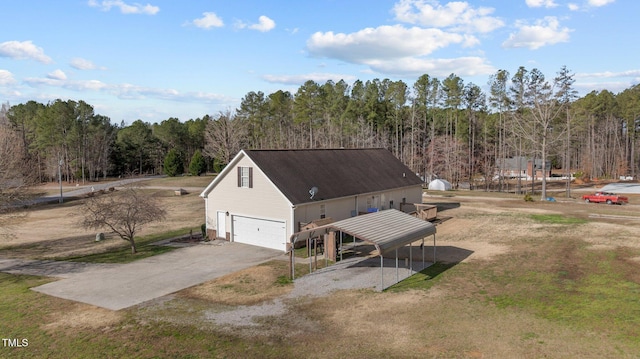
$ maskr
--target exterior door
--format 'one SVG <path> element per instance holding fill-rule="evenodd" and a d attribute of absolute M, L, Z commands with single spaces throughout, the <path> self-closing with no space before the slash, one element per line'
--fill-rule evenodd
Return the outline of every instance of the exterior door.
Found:
<path fill-rule="evenodd" d="M 217 237 L 219 238 L 226 239 L 226 216 L 225 212 L 219 212 L 221 211 L 217 212 L 217 222 L 216 226 L 217 230 Z"/>

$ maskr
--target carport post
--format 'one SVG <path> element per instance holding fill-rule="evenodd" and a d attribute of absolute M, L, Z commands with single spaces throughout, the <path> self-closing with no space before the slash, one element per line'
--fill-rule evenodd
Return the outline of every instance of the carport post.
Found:
<path fill-rule="evenodd" d="M 384 290 L 383 267 L 383 258 L 382 254 L 380 254 L 381 272 L 380 271 L 381 281 L 381 287 L 380 291 L 382 292 Z"/>
<path fill-rule="evenodd" d="M 409 262 L 410 270 L 409 275 L 413 269 L 413 263 L 412 259 L 413 261 L 412 252 L 412 243 L 410 243 L 410 255 Z"/>
<path fill-rule="evenodd" d="M 339 248 L 340 252 L 340 261 L 344 260 L 343 259 L 343 248 L 342 250 L 343 242 L 343 233 L 344 232 L 340 231 L 340 244 Z"/>
<path fill-rule="evenodd" d="M 423 236 L 421 245 L 422 253 L 422 269 L 425 269 L 425 259 L 424 242 L 424 238 Z"/>
<path fill-rule="evenodd" d="M 398 266 L 399 268 L 398 261 L 398 250 L 396 247 L 395 251 L 395 255 L 396 273 L 396 281 L 398 284 L 399 280 L 399 271 Z"/>
<path fill-rule="evenodd" d="M 436 236 L 434 232 L 433 239 L 434 243 L 433 244 L 433 262 L 435 265 L 436 261 Z"/>
<path fill-rule="evenodd" d="M 309 272 L 311 275 L 312 271 L 312 263 L 311 246 L 311 238 L 308 238 L 307 241 L 307 248 L 309 259 Z"/>
<path fill-rule="evenodd" d="M 290 254 L 291 258 L 290 260 L 291 268 L 291 279 L 294 280 L 295 278 L 295 253 L 294 251 L 295 247 L 295 243 L 297 239 L 297 235 L 291 242 Z"/>

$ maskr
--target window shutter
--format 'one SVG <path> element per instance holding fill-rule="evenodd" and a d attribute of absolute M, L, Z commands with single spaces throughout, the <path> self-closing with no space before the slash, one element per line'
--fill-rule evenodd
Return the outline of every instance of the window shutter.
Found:
<path fill-rule="evenodd" d="M 253 168 L 251 167 L 248 168 L 249 182 L 249 188 L 253 188 Z"/>
<path fill-rule="evenodd" d="M 240 187 L 242 186 L 242 169 L 241 167 L 237 167 L 237 186 Z"/>

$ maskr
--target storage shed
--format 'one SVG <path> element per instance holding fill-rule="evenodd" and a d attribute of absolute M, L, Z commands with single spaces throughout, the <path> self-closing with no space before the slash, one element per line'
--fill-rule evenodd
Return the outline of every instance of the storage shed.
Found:
<path fill-rule="evenodd" d="M 446 180 L 442 179 L 433 179 L 428 185 L 428 189 L 431 190 L 445 191 L 453 189 L 451 183 Z"/>

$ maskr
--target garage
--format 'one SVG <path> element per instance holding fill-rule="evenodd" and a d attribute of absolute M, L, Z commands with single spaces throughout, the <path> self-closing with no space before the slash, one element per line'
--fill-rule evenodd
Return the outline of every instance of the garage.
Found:
<path fill-rule="evenodd" d="M 233 218 L 233 241 L 240 243 L 248 244 L 263 247 L 285 251 L 286 245 L 286 235 L 285 222 L 234 215 Z"/>

